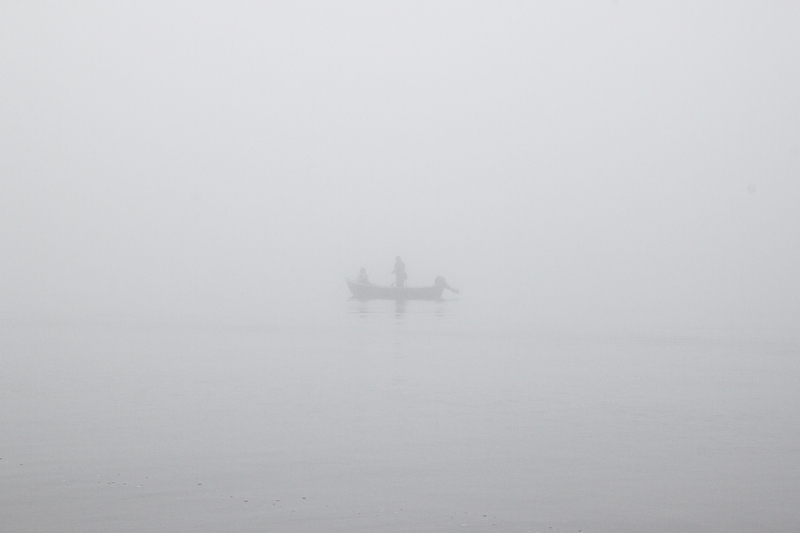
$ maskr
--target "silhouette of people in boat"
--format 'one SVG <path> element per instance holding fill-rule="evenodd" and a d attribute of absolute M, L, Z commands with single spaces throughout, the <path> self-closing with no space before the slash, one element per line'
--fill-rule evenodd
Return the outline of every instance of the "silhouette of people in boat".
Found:
<path fill-rule="evenodd" d="M 444 277 L 442 276 L 437 276 L 435 279 L 434 285 L 438 287 L 442 287 L 451 291 L 456 294 L 458 294 L 459 290 L 450 286 L 447 283 Z"/>
<path fill-rule="evenodd" d="M 407 278 L 405 270 L 405 265 L 401 260 L 400 256 L 397 255 L 394 269 L 391 273 L 395 274 L 397 287 L 403 287 Z"/>
<path fill-rule="evenodd" d="M 367 277 L 366 269 L 362 267 L 359 274 L 357 278 L 358 283 L 367 284 L 369 284 L 368 275 Z"/>

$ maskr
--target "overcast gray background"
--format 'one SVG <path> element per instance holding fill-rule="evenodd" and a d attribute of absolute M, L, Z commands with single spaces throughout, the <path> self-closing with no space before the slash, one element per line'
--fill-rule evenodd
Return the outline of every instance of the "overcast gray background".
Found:
<path fill-rule="evenodd" d="M 679 330 L 702 328 L 792 333 L 800 321 L 800 44 L 800 5 L 789 2 L 621 2 L 453 2 L 223 3 L 199 2 L 61 3 L 3 2 L 0 11 L 0 316 L 6 319 L 193 319 L 256 322 L 286 317 L 317 317 L 348 296 L 343 280 L 365 265 L 374 281 L 389 283 L 394 255 L 404 256 L 411 284 L 429 284 L 438 273 L 463 290 L 460 306 L 474 317 L 560 328 Z"/>

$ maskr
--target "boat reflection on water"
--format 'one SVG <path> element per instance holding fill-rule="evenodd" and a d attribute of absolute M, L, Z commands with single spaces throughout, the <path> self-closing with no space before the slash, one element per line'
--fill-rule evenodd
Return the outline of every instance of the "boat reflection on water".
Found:
<path fill-rule="evenodd" d="M 453 303 L 458 299 L 446 299 L 430 302 L 399 300 L 362 300 L 351 297 L 348 301 L 348 313 L 357 316 L 361 319 L 366 319 L 370 317 L 393 316 L 398 319 L 406 317 L 435 317 L 440 320 L 454 313 Z"/>

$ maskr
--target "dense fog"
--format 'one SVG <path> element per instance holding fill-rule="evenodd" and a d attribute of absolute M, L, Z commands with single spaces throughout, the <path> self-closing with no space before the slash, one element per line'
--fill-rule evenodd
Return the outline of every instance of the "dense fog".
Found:
<path fill-rule="evenodd" d="M 395 255 L 404 257 L 411 285 L 428 285 L 438 273 L 462 290 L 458 304 L 464 314 L 481 319 L 567 330 L 596 329 L 683 331 L 694 328 L 791 333 L 800 321 L 800 45 L 800 6 L 793 4 L 677 2 L 646 4 L 621 2 L 539 3 L 441 2 L 99 3 L 3 3 L 0 16 L 0 315 L 5 320 L 204 320 L 257 323 L 286 319 L 322 319 L 349 297 L 344 281 L 365 266 L 373 282 L 389 284 Z"/>

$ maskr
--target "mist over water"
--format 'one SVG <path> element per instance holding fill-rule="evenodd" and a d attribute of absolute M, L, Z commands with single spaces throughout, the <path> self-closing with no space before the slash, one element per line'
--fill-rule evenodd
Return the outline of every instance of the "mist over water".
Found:
<path fill-rule="evenodd" d="M 303 314 L 305 309 L 344 295 L 343 280 L 365 266 L 375 282 L 388 282 L 395 254 L 408 264 L 409 283 L 424 285 L 442 274 L 490 316 L 567 328 L 671 329 L 696 327 L 795 330 L 800 317 L 797 139 L 798 50 L 793 34 L 798 9 L 684 4 L 645 7 L 607 2 L 581 6 L 416 3 L 397 5 L 291 3 L 261 7 L 136 3 L 92 7 L 68 4 L 44 11 L 20 4 L 2 7 L 2 159 L 0 312 L 7 318 L 182 318 L 257 321 Z"/>
<path fill-rule="evenodd" d="M 493 527 L 509 531 L 792 531 L 798 523 L 798 352 L 800 316 L 800 73 L 800 8 L 790 5 L 683 3 L 638 6 L 622 0 L 578 5 L 474 2 L 195 4 L 142 2 L 107 5 L 6 3 L 0 9 L 0 361 L 0 517 L 16 531 L 355 531 L 422 531 Z M 396 255 L 406 261 L 409 286 L 427 286 L 440 274 L 461 291 L 440 302 L 356 301 L 344 283 L 364 267 L 373 283 L 390 285 Z"/>

